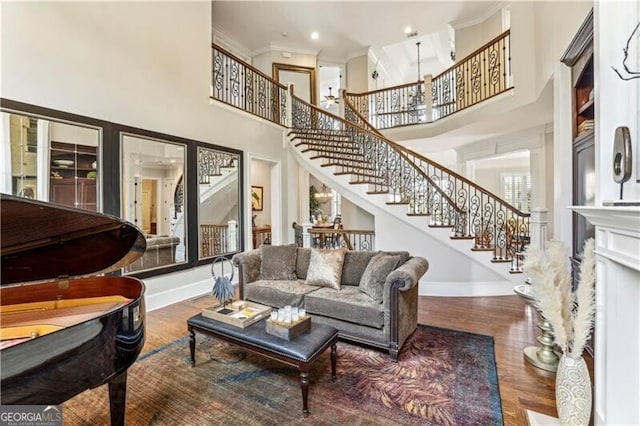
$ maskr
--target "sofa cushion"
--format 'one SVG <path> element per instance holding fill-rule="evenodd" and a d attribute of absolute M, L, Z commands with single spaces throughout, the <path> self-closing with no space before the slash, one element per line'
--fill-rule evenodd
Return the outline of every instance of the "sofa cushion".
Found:
<path fill-rule="evenodd" d="M 339 289 L 341 280 L 343 264 L 345 255 L 345 249 L 333 250 L 324 250 L 312 249 L 310 257 L 309 267 L 307 271 L 306 283 L 310 285 L 324 287 L 330 287 L 334 289 Z"/>
<path fill-rule="evenodd" d="M 358 286 L 362 275 L 370 260 L 376 253 L 371 251 L 346 251 L 343 267 L 341 285 L 347 285 Z"/>
<path fill-rule="evenodd" d="M 301 280 L 259 280 L 245 285 L 244 294 L 244 299 L 274 307 L 281 308 L 287 305 L 298 307 L 303 307 L 303 299 L 305 295 L 318 289 L 321 287 L 307 285 Z"/>
<path fill-rule="evenodd" d="M 392 255 L 396 255 L 400 256 L 400 259 L 398 263 L 398 266 L 402 265 L 409 260 L 410 256 L 411 257 L 409 252 L 407 251 L 380 251 L 377 253 L 382 253 Z"/>
<path fill-rule="evenodd" d="M 296 274 L 299 279 L 306 280 L 309 264 L 311 252 L 312 248 L 306 248 L 298 247 L 297 251 L 296 264 Z"/>
<path fill-rule="evenodd" d="M 359 291 L 359 288 L 355 286 L 343 286 L 340 290 L 336 290 L 328 288 L 322 288 L 306 295 L 304 303 L 306 311 L 311 314 L 319 315 L 376 328 L 382 328 L 384 324 L 384 310 L 383 305 L 378 303 L 365 294 Z"/>
<path fill-rule="evenodd" d="M 294 244 L 280 246 L 264 245 L 260 246 L 261 256 L 261 262 L 259 280 L 296 280 L 297 278 L 295 271 L 296 265 L 297 246 Z"/>
<path fill-rule="evenodd" d="M 363 274 L 359 284 L 359 290 L 371 297 L 374 300 L 379 303 L 383 303 L 383 294 L 385 281 L 390 272 L 396 268 L 401 258 L 399 255 L 392 255 L 381 252 L 372 257 L 367 266 Z"/>

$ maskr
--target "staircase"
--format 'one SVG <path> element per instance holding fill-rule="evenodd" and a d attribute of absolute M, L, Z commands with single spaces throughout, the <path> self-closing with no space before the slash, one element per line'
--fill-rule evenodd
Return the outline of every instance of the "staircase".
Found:
<path fill-rule="evenodd" d="M 214 60 L 214 99 L 282 126 L 288 125 L 288 134 L 294 155 L 301 165 L 311 171 L 322 173 L 345 191 L 373 210 L 384 210 L 380 215 L 385 226 L 402 228 L 404 235 L 411 235 L 411 241 L 398 242 L 395 234 L 380 243 L 419 251 L 428 247 L 433 264 L 430 275 L 439 277 L 441 285 L 449 285 L 451 281 L 472 283 L 471 293 L 476 294 L 477 282 L 500 282 L 502 294 L 512 293 L 512 283 L 522 281 L 522 265 L 522 254 L 529 243 L 530 216 L 460 175 L 384 137 L 359 111 L 386 115 L 386 107 L 379 111 L 377 99 L 389 95 L 393 101 L 396 87 L 377 92 L 370 103 L 368 94 L 344 96 L 345 120 L 305 102 L 279 83 L 271 79 L 218 46 L 212 45 Z M 427 106 L 441 109 L 431 111 L 430 121 L 482 101 L 512 88 L 508 76 L 508 33 L 505 33 L 432 81 L 438 95 Z M 452 81 L 454 75 L 457 89 L 469 87 L 474 89 L 453 98 L 453 92 L 438 87 L 450 88 L 450 84 L 439 84 L 440 80 Z M 486 63 L 488 68 L 469 77 L 465 73 L 466 65 Z M 398 113 L 413 113 L 416 105 L 391 103 L 389 107 L 398 109 Z M 376 216 L 376 241 L 382 232 Z M 483 55 L 502 59 L 494 61 L 483 61 Z M 489 92 L 475 91 L 476 87 L 490 87 Z M 461 252 L 469 262 L 457 261 Z M 452 110 L 444 114 L 444 106 Z M 454 99 L 456 108 L 450 108 Z M 389 234 L 396 230 L 383 230 Z"/>
<path fill-rule="evenodd" d="M 300 154 L 324 168 L 331 167 L 334 176 L 347 176 L 349 185 L 365 185 L 367 196 L 383 195 L 387 206 L 403 206 L 406 217 L 427 217 L 427 228 L 447 228 L 449 240 L 467 240 L 469 252 L 491 252 L 490 263 L 507 263 L 509 274 L 522 273 L 522 253 L 529 243 L 529 214 L 520 211 L 503 200 L 460 175 L 430 160 L 387 139 L 371 125 L 345 100 L 345 120 L 292 96 L 291 112 L 292 120 L 289 135 L 291 143 Z"/>

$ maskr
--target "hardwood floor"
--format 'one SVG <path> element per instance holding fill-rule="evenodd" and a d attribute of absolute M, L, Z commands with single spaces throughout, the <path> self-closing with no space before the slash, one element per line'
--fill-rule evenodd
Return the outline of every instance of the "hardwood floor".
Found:
<path fill-rule="evenodd" d="M 418 323 L 494 336 L 493 337 L 504 419 L 505 425 L 526 425 L 525 409 L 529 409 L 556 417 L 555 398 L 555 374 L 534 367 L 524 361 L 522 352 L 525 347 L 537 344 L 538 331 L 536 327 L 537 315 L 534 309 L 517 296 L 458 298 L 420 297 Z M 216 299 L 209 295 L 202 296 L 147 313 L 146 343 L 143 351 L 148 351 L 187 334 L 186 320 L 204 308 L 215 304 Z M 587 359 L 587 363 L 591 365 L 591 359 Z"/>

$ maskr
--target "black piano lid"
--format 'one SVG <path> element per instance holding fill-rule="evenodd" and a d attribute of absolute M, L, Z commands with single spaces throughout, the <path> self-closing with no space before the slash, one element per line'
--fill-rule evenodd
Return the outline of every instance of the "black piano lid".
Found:
<path fill-rule="evenodd" d="M 64 277 L 79 277 L 118 270 L 141 257 L 146 249 L 146 241 L 143 234 L 136 226 L 117 217 L 56 204 L 22 198 L 0 193 L 0 281 L 2 285 Z"/>

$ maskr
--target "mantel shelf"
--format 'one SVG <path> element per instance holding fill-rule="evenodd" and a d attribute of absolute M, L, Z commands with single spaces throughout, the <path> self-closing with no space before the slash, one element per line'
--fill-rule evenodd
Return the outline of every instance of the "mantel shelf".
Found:
<path fill-rule="evenodd" d="M 570 206 L 571 209 L 588 219 L 593 225 L 630 231 L 639 234 L 640 239 L 640 207 L 634 206 Z"/>
<path fill-rule="evenodd" d="M 634 206 L 571 206 L 572 210 L 583 216 L 596 227 L 596 253 L 601 256 L 633 270 L 640 272 L 640 207 Z"/>

